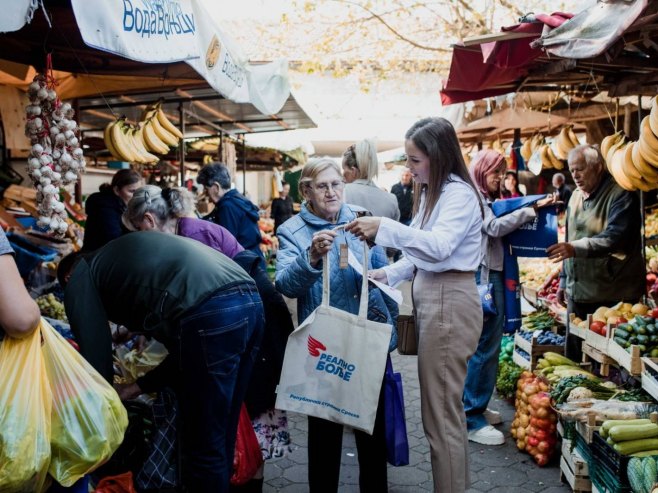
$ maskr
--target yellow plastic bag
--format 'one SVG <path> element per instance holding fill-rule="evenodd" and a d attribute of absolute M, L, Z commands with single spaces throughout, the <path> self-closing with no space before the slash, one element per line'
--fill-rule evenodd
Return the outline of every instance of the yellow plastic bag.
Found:
<path fill-rule="evenodd" d="M 53 395 L 52 418 L 50 475 L 63 486 L 70 486 L 83 476 L 94 470 L 108 460 L 122 442 L 128 422 L 127 413 L 116 392 L 90 364 L 61 336 L 46 322 L 42 320 L 41 329 L 44 342 L 42 347 L 46 371 Z"/>
<path fill-rule="evenodd" d="M 118 346 L 115 351 L 114 361 L 121 371 L 124 381 L 121 383 L 132 383 L 162 363 L 168 354 L 168 352 L 164 345 L 153 339 L 140 351 L 134 348 L 129 350 L 123 345 Z"/>
<path fill-rule="evenodd" d="M 42 490 L 47 475 L 51 449 L 50 444 L 50 431 L 51 395 L 40 346 L 41 340 L 40 331 L 36 330 L 34 334 L 24 339 L 13 339 L 6 336 L 0 346 L 0 493 L 34 493 Z"/>

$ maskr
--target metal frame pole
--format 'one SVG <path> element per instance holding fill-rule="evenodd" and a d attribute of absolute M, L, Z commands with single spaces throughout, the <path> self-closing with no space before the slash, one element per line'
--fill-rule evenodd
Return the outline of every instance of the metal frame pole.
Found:
<path fill-rule="evenodd" d="M 184 136 L 179 140 L 179 144 L 180 176 L 181 186 L 185 186 L 185 158 L 186 154 L 184 137 L 185 133 L 185 112 L 183 106 L 183 102 L 181 101 L 178 108 L 179 110 L 179 123 L 181 132 Z"/>

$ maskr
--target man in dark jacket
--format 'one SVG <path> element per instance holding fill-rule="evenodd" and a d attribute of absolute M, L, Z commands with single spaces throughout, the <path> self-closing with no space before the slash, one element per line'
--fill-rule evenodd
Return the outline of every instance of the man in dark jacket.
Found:
<path fill-rule="evenodd" d="M 401 178 L 399 183 L 393 185 L 391 192 L 396 196 L 400 212 L 400 222 L 406 225 L 410 224 L 412 218 L 413 202 L 413 188 L 412 177 L 410 171 L 406 169 L 404 169 L 401 174 Z"/>
<path fill-rule="evenodd" d="M 275 234 L 280 225 L 294 215 L 292 198 L 289 196 L 290 186 L 288 183 L 283 182 L 280 197 L 272 200 L 271 209 L 271 216 L 275 221 L 274 229 Z"/>
<path fill-rule="evenodd" d="M 561 173 L 555 173 L 552 178 L 552 184 L 555 189 L 555 193 L 557 194 L 558 200 L 560 202 L 557 207 L 558 213 L 563 213 L 566 209 L 572 194 L 572 190 L 566 185 L 565 180 L 565 176 Z"/>
<path fill-rule="evenodd" d="M 202 168 L 197 178 L 197 182 L 203 186 L 210 199 L 215 203 L 215 208 L 205 219 L 220 225 L 232 233 L 241 245 L 246 249 L 252 251 L 264 259 L 263 254 L 260 249 L 261 235 L 258 225 L 259 216 L 257 207 L 250 201 L 236 190 L 231 188 L 231 178 L 228 168 L 222 163 L 212 163 Z"/>
<path fill-rule="evenodd" d="M 568 156 L 569 169 L 578 188 L 573 193 L 566 210 L 566 241 L 548 247 L 549 258 L 556 262 L 562 262 L 562 267 L 558 301 L 568 301 L 568 311 L 583 319 L 600 306 L 611 306 L 620 301 L 636 303 L 645 292 L 644 278 L 645 270 L 641 246 L 641 211 L 637 194 L 623 190 L 607 171 L 604 160 L 598 148 L 590 145 L 582 145 L 573 149 Z"/>
<path fill-rule="evenodd" d="M 63 258 L 60 269 L 72 268 L 72 275 L 58 271 L 58 278 L 65 281 L 65 304 L 67 315 L 83 356 L 108 380 L 112 379 L 112 348 L 108 320 L 123 325 L 133 332 L 153 335 L 165 343 L 170 353 L 161 365 L 137 381 L 134 394 L 151 391 L 151 382 L 158 382 L 158 374 L 177 374 L 181 384 L 175 385 L 180 411 L 183 483 L 189 492 L 228 492 L 232 468 L 238 418 L 263 330 L 263 307 L 254 282 L 244 270 L 229 258 L 197 241 L 159 232 L 133 232 L 112 241 L 92 255 L 84 257 L 75 264 Z"/>

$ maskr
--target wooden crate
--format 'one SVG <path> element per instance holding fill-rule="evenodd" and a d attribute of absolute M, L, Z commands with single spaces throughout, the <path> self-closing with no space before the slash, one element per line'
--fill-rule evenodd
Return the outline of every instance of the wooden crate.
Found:
<path fill-rule="evenodd" d="M 642 387 L 645 391 L 655 399 L 658 400 L 658 380 L 652 374 L 647 371 L 648 368 L 652 368 L 654 371 L 658 371 L 658 359 L 655 359 L 647 357 L 642 357 L 643 369 L 641 381 Z"/>
<path fill-rule="evenodd" d="M 577 476 L 574 471 L 570 469 L 569 464 L 563 454 L 560 460 L 560 476 L 561 480 L 568 483 L 574 493 L 587 492 L 592 492 L 592 484 L 588 476 Z"/>
<path fill-rule="evenodd" d="M 518 333 L 516 333 L 514 339 L 515 349 L 517 348 L 521 349 L 530 355 L 530 369 L 533 370 L 536 368 L 538 360 L 539 360 L 545 352 L 555 352 L 560 354 L 564 354 L 565 348 L 564 346 L 556 345 L 541 345 L 536 343 L 536 339 L 533 337 L 530 342 L 525 339 Z M 518 358 L 522 358 L 520 354 Z"/>
<path fill-rule="evenodd" d="M 526 359 L 515 350 L 513 352 L 512 358 L 513 362 L 519 366 L 520 367 L 529 370 L 531 369 L 531 361 L 530 361 Z"/>
<path fill-rule="evenodd" d="M 592 443 L 593 437 L 594 432 L 599 430 L 600 426 L 597 421 L 597 416 L 595 412 L 589 412 L 586 421 L 577 421 L 575 426 L 577 432 L 583 439 L 588 445 Z"/>
<path fill-rule="evenodd" d="M 588 329 L 586 328 L 581 328 L 572 322 L 575 318 L 575 314 L 569 314 L 569 320 L 568 329 L 569 333 L 579 338 L 584 340 L 586 336 Z M 588 325 L 589 327 L 589 322 L 587 319 Z"/>
<path fill-rule="evenodd" d="M 522 284 L 521 289 L 521 293 L 524 298 L 535 308 L 539 307 L 541 303 L 538 298 L 538 293 L 537 289 L 531 288 Z"/>
<path fill-rule="evenodd" d="M 621 367 L 625 369 L 632 375 L 636 376 L 642 374 L 643 364 L 640 355 L 640 348 L 636 345 L 630 346 L 631 352 L 628 351 L 611 338 L 608 347 L 608 356 L 614 360 Z"/>
<path fill-rule="evenodd" d="M 575 447 L 572 451 L 571 448 L 572 444 L 570 440 L 563 439 L 561 452 L 571 470 L 575 476 L 589 477 L 589 465 Z"/>
<path fill-rule="evenodd" d="M 591 316 L 588 316 L 588 328 L 585 335 L 585 341 L 589 346 L 594 348 L 606 354 L 607 354 L 608 346 L 610 338 L 610 334 L 612 330 L 610 326 L 606 326 L 606 334 L 605 336 L 597 334 L 589 328 L 592 322 Z"/>
<path fill-rule="evenodd" d="M 586 341 L 582 341 L 582 354 L 583 352 L 582 361 L 583 363 L 587 363 L 591 361 L 595 361 L 600 363 L 600 374 L 603 376 L 609 376 L 609 368 L 610 364 L 614 364 L 616 362 L 606 354 L 607 348 L 605 352 L 589 345 Z"/>

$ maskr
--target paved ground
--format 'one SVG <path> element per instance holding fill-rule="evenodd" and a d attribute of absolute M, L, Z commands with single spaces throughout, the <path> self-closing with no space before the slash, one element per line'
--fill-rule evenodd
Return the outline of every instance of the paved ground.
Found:
<path fill-rule="evenodd" d="M 470 450 L 472 493 L 526 493 L 531 492 L 554 493 L 571 492 L 570 488 L 560 483 L 558 466 L 556 461 L 546 468 L 538 468 L 528 454 L 519 452 L 509 434 L 509 426 L 513 417 L 513 407 L 503 401 L 497 400 L 490 405 L 502 413 L 505 422 L 499 428 L 504 431 L 508 439 L 505 445 L 496 447 L 485 447 L 470 443 Z M 419 390 L 416 367 L 416 357 L 394 354 L 394 368 L 403 375 L 408 433 L 410 449 L 410 465 L 396 468 L 389 465 L 388 477 L 390 493 L 432 491 L 431 469 L 429 459 L 429 449 L 421 425 Z M 308 491 L 307 480 L 307 456 L 306 449 L 307 433 L 306 416 L 292 415 L 290 419 L 291 433 L 294 450 L 290 457 L 268 462 L 265 471 L 265 492 L 303 493 Z M 358 467 L 354 438 L 351 431 L 346 431 L 344 437 L 340 492 L 358 492 Z"/>

